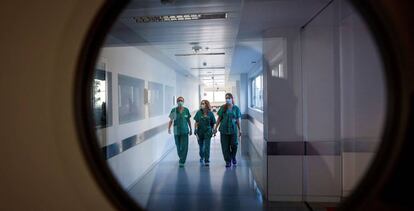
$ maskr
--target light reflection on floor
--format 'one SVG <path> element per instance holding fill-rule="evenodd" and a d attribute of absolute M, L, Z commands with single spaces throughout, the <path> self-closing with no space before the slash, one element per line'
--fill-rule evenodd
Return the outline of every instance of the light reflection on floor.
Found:
<path fill-rule="evenodd" d="M 174 148 L 164 159 L 149 172 L 136 184 L 131 188 L 129 192 L 134 199 L 143 207 L 147 210 L 251 210 L 276 210 L 303 211 L 308 210 L 303 203 L 263 203 L 260 193 L 257 191 L 254 180 L 248 166 L 248 162 L 241 156 L 241 150 L 238 151 L 238 164 L 236 167 L 226 168 L 221 151 L 220 142 L 219 138 L 212 139 L 211 150 L 210 167 L 200 165 L 198 153 L 198 147 L 196 139 L 193 135 L 190 139 L 189 150 L 186 164 L 184 168 L 178 168 L 178 157 Z"/>

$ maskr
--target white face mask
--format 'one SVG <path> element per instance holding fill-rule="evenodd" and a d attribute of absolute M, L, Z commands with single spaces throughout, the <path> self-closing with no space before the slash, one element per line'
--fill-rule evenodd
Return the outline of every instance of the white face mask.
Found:
<path fill-rule="evenodd" d="M 200 106 L 201 109 L 205 109 L 207 107 L 204 105 L 205 104 L 201 105 Z"/>
<path fill-rule="evenodd" d="M 226 103 L 228 104 L 232 104 L 232 99 L 226 99 Z"/>

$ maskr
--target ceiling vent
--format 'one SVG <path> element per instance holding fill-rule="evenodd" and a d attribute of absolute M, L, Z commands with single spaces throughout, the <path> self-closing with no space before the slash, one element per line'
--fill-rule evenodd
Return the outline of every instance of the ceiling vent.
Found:
<path fill-rule="evenodd" d="M 133 17 L 134 21 L 137 23 L 144 23 L 165 22 L 186 21 L 197 20 L 201 20 L 222 19 L 227 19 L 227 13 L 201 13 L 197 14 L 180 14 L 172 15 L 152 16 L 141 16 Z"/>

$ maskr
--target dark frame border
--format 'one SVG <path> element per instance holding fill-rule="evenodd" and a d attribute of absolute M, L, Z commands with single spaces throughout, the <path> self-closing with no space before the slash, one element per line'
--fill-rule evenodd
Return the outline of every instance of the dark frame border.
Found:
<path fill-rule="evenodd" d="M 75 89 L 73 97 L 75 104 L 74 110 L 76 121 L 76 126 L 78 133 L 80 144 L 83 149 L 84 156 L 94 177 L 109 201 L 111 201 L 114 206 L 120 210 L 144 210 L 123 190 L 109 168 L 98 144 L 97 138 L 94 132 L 94 124 L 92 116 L 92 106 L 90 100 L 92 96 L 92 92 L 87 91 L 92 89 L 93 72 L 100 49 L 104 42 L 106 36 L 117 19 L 130 0 L 106 0 L 96 15 L 84 40 L 79 55 L 77 69 L 75 79 Z"/>
<path fill-rule="evenodd" d="M 387 1 L 385 0 L 378 1 L 372 0 L 349 0 L 365 21 L 372 34 L 380 53 L 384 66 L 384 71 L 387 95 L 387 104 L 385 121 L 381 141 L 376 154 L 370 166 L 349 197 L 341 203 L 338 210 L 398 210 L 403 209 L 396 204 L 392 205 L 386 203 L 383 195 L 385 186 L 393 176 L 395 168 L 400 160 L 400 153 L 403 149 L 404 143 L 410 141 L 405 139 L 405 133 L 408 127 L 408 115 L 411 109 L 409 103 L 409 96 L 405 90 L 410 90 L 405 82 L 408 78 L 403 78 L 404 72 L 409 71 L 405 69 L 402 58 L 407 55 L 401 54 L 401 49 L 408 47 L 401 45 L 398 35 L 399 30 L 395 27 L 396 23 L 392 19 L 391 9 L 386 7 Z M 398 5 L 409 4 L 403 1 L 395 1 L 392 4 Z M 408 165 L 404 171 L 410 171 Z"/>
<path fill-rule="evenodd" d="M 387 111 L 381 144 L 372 164 L 353 193 L 340 205 L 339 210 L 364 210 L 375 208 L 385 209 L 384 205 L 377 205 L 380 200 L 380 194 L 385 184 L 392 176 L 394 168 L 399 160 L 403 144 L 409 140 L 404 138 L 407 134 L 408 122 L 408 115 L 410 108 L 409 93 L 402 94 L 411 87 L 403 83 L 402 72 L 409 71 L 408 67 L 404 67 L 399 57 L 408 58 L 408 49 L 399 53 L 399 49 L 408 48 L 393 37 L 393 31 L 401 32 L 392 27 L 393 23 L 386 13 L 387 9 L 383 1 L 363 0 L 350 0 L 365 20 L 374 36 L 384 62 L 387 93 Z M 90 101 L 91 93 L 84 90 L 90 90 L 94 66 L 100 49 L 108 32 L 118 16 L 130 0 L 107 0 L 99 11 L 92 24 L 83 43 L 78 60 L 74 94 L 74 111 L 79 139 L 84 155 L 92 173 L 108 199 L 118 208 L 122 210 L 141 210 L 138 204 L 123 190 L 114 177 L 101 154 L 94 132 L 92 115 Z M 394 4 L 402 3 L 395 0 Z"/>

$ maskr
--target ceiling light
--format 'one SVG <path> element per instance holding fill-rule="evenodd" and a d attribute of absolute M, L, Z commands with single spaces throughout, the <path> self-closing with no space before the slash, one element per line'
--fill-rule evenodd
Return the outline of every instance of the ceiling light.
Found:
<path fill-rule="evenodd" d="M 135 21 L 137 23 L 141 23 L 160 22 L 181 21 L 196 20 L 217 19 L 227 19 L 227 13 L 200 13 L 198 14 L 179 14 L 173 15 L 153 16 L 140 16 L 132 17 Z"/>
<path fill-rule="evenodd" d="M 225 67 L 198 67 L 196 68 L 190 68 L 193 70 L 197 70 L 212 69 L 225 69 Z"/>
<path fill-rule="evenodd" d="M 225 55 L 225 53 L 223 52 L 219 52 L 221 53 L 199 53 L 183 54 L 175 54 L 175 56 L 191 56 L 204 55 L 208 55 L 206 56 L 213 55 Z"/>
<path fill-rule="evenodd" d="M 192 47 L 192 49 L 194 53 L 198 53 L 202 48 L 201 46 L 196 45 Z"/>

